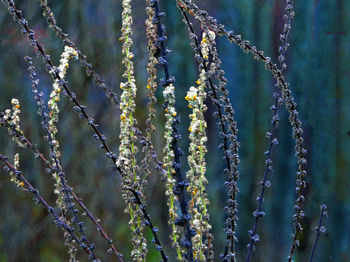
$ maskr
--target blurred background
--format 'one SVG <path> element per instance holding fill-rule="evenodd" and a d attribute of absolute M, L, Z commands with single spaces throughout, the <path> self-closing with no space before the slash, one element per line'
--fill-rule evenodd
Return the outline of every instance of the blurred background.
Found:
<path fill-rule="evenodd" d="M 304 226 L 300 248 L 296 251 L 295 261 L 306 261 L 310 253 L 315 234 L 312 230 L 317 224 L 320 204 L 324 203 L 328 206 L 329 216 L 326 220 L 327 233 L 322 235 L 314 261 L 350 261 L 350 198 L 349 194 L 350 152 L 350 85 L 350 31 L 350 1 L 342 0 L 295 1 L 295 14 L 287 57 L 287 79 L 294 94 L 305 131 L 305 143 L 308 150 L 308 170 Z M 239 188 L 238 258 L 240 262 L 245 256 L 249 230 L 253 224 L 253 213 L 259 188 L 256 184 L 262 179 L 264 168 L 264 153 L 267 147 L 265 133 L 269 128 L 274 80 L 262 65 L 223 38 L 218 38 L 219 49 L 238 123 L 241 158 Z M 126 259 L 130 261 L 130 234 L 127 226 L 129 218 L 123 211 L 125 206 L 120 193 L 120 181 L 109 168 L 110 164 L 93 139 L 89 127 L 77 116 L 68 100 L 64 98 L 60 103 L 59 139 L 62 153 L 62 162 L 70 183 L 89 208 L 101 220 L 102 224 Z M 0 178 L 0 261 L 67 261 L 68 257 L 61 229 L 56 229 L 43 206 L 34 206 L 31 195 L 21 192 L 2 171 Z M 122 74 L 120 33 L 121 21 L 121 1 L 68 0 L 54 1 L 49 1 L 59 24 L 70 36 L 94 66 L 96 70 L 118 94 Z M 291 241 L 296 165 L 293 142 L 287 112 L 283 107 L 280 112 L 281 122 L 278 131 L 279 145 L 273 150 L 274 172 L 271 177 L 272 186 L 265 194 L 264 210 L 266 214 L 259 227 L 260 240 L 252 261 L 285 261 Z M 27 137 L 38 145 L 39 149 L 48 155 L 48 146 L 44 141 L 36 106 L 32 99 L 31 86 L 23 57 L 27 55 L 35 56 L 33 51 L 2 3 L 0 7 L 0 112 L 11 107 L 11 97 L 19 98 L 21 105 L 21 125 Z M 284 0 L 217 0 L 213 1 L 200 1 L 200 5 L 229 29 L 249 40 L 276 61 L 280 33 L 282 32 Z M 188 153 L 188 116 L 190 112 L 184 97 L 197 78 L 196 65 L 183 22 L 174 1 L 160 1 L 161 8 L 168 14 L 163 21 L 167 28 L 168 45 L 174 52 L 169 56 L 170 70 L 176 78 L 177 109 L 182 119 L 180 130 L 182 134 L 181 148 Z M 209 210 L 213 227 L 216 262 L 223 250 L 225 238 L 224 229 L 226 194 L 224 183 L 222 152 L 217 149 L 219 144 L 218 131 L 212 116 L 214 109 L 208 102 L 208 192 L 211 203 Z M 77 61 L 73 61 L 68 72 L 68 84 L 98 123 L 116 153 L 119 143 L 119 114 L 83 70 Z M 138 91 L 136 115 L 140 129 L 144 131 L 146 97 L 147 59 L 145 28 L 145 1 L 134 0 L 134 53 Z M 0 128 L 0 152 L 11 156 L 19 152 L 23 173 L 52 205 L 55 201 L 52 178 L 45 173 L 43 164 L 34 158 L 30 151 L 17 147 L 8 135 L 6 128 Z M 156 171 L 152 173 L 147 191 L 147 206 L 155 224 L 159 227 L 161 239 L 169 256 L 175 254 L 170 245 L 167 209 L 164 193 L 165 185 Z M 57 66 L 64 46 L 48 28 L 46 21 L 42 16 L 38 0 L 23 0 L 16 2 Z M 157 92 L 156 149 L 161 154 L 164 119 L 162 115 L 162 94 L 160 88 Z M 33 59 L 41 82 L 40 87 L 48 98 L 52 84 L 41 59 Z M 104 254 L 107 244 L 87 221 L 88 235 L 98 245 L 97 254 L 106 261 L 113 261 L 113 256 Z M 160 257 L 149 240 L 149 261 L 159 261 Z M 186 157 L 182 157 L 183 170 L 187 170 Z M 80 250 L 79 259 L 86 262 L 86 256 Z M 151 233 L 146 229 L 146 236 L 151 240 Z"/>

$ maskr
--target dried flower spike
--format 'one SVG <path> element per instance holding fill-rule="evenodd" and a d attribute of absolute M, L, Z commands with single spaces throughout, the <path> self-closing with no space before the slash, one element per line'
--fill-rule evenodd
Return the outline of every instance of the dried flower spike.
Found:
<path fill-rule="evenodd" d="M 149 165 L 151 160 L 154 159 L 155 155 L 156 155 L 152 141 L 152 137 L 156 128 L 155 127 L 153 122 L 156 117 L 156 110 L 153 106 L 156 104 L 157 100 L 155 93 L 157 89 L 157 70 L 156 65 L 159 63 L 155 55 L 158 49 L 154 44 L 157 38 L 157 27 L 153 22 L 154 14 L 154 10 L 151 6 L 151 0 L 146 0 L 146 4 L 147 18 L 145 22 L 146 28 L 148 59 L 147 70 L 148 76 L 146 88 L 147 88 L 147 93 L 148 101 L 146 111 L 147 116 L 146 119 L 146 133 L 144 146 L 142 151 L 146 153 L 142 161 L 142 167 L 143 175 L 141 183 L 141 187 L 144 188 L 147 184 L 147 179 L 151 172 Z M 156 160 L 156 169 L 160 171 L 163 177 L 165 172 L 161 166 L 163 164 Z"/>
<path fill-rule="evenodd" d="M 206 192 L 206 186 L 208 183 L 206 176 L 206 164 L 205 155 L 207 151 L 206 144 L 207 140 L 206 131 L 207 124 L 204 118 L 204 114 L 207 109 L 204 103 L 206 96 L 205 88 L 206 86 L 206 71 L 203 69 L 197 82 L 198 86 L 192 86 L 188 92 L 186 98 L 191 106 L 192 114 L 189 115 L 191 120 L 189 129 L 190 133 L 189 137 L 190 141 L 188 161 L 190 169 L 187 174 L 187 176 L 189 183 L 187 190 L 192 197 L 190 202 L 191 226 L 196 233 L 192 238 L 194 259 L 200 261 L 207 261 L 205 255 L 208 251 L 208 247 L 205 243 L 205 239 L 214 239 L 210 232 L 211 230 L 208 208 L 209 201 Z M 205 39 L 205 35 L 204 33 L 203 39 Z"/>
<path fill-rule="evenodd" d="M 147 242 L 142 233 L 144 228 L 142 220 L 142 214 L 137 204 L 134 203 L 131 191 L 123 189 L 126 187 L 131 187 L 141 191 L 140 182 L 141 179 L 138 173 L 138 169 L 135 156 L 137 152 L 137 148 L 135 144 L 137 137 L 135 134 L 136 119 L 134 118 L 136 91 L 137 91 L 134 73 L 133 59 L 134 55 L 131 50 L 133 44 L 132 35 L 132 25 L 133 23 L 131 5 L 132 0 L 123 0 L 122 3 L 123 10 L 122 15 L 122 41 L 123 39 L 122 53 L 124 57 L 122 62 L 126 69 L 123 76 L 127 80 L 119 85 L 123 91 L 121 96 L 120 107 L 121 112 L 120 133 L 120 143 L 119 150 L 120 154 L 118 160 L 117 165 L 123 167 L 124 172 L 122 173 L 123 195 L 124 200 L 127 202 L 128 207 L 126 210 L 130 215 L 130 220 L 129 225 L 132 231 L 132 241 L 133 249 L 131 254 L 134 261 L 145 261 L 147 253 Z"/>

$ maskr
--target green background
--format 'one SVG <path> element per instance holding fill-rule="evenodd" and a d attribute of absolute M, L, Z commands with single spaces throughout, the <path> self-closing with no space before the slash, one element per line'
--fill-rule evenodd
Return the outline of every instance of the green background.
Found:
<path fill-rule="evenodd" d="M 329 216 L 326 220 L 327 233 L 322 236 L 314 261 L 350 261 L 350 199 L 349 195 L 350 151 L 350 136 L 346 135 L 350 128 L 350 42 L 348 29 L 350 25 L 350 2 L 345 0 L 308 0 L 295 2 L 295 14 L 287 57 L 287 78 L 296 100 L 304 128 L 305 145 L 308 150 L 308 168 L 304 228 L 300 248 L 296 251 L 295 261 L 307 261 L 315 235 L 312 230 L 317 224 L 320 203 L 328 204 Z M 267 141 L 265 134 L 269 127 L 274 81 L 263 65 L 223 38 L 219 38 L 218 43 L 231 97 L 239 127 L 240 157 L 238 251 L 239 262 L 245 257 L 248 231 L 252 227 L 255 199 L 259 191 L 257 184 L 262 178 Z M 92 212 L 102 220 L 102 224 L 126 259 L 130 260 L 130 233 L 127 226 L 128 216 L 123 212 L 125 205 L 121 197 L 120 180 L 109 169 L 110 164 L 92 137 L 90 129 L 80 120 L 67 99 L 62 99 L 60 106 L 59 138 L 64 169 L 72 186 Z M 42 206 L 34 206 L 30 195 L 20 192 L 3 173 L 0 177 L 0 261 L 65 261 L 68 256 L 63 244 L 62 232 L 52 224 L 52 220 Z M 120 33 L 121 19 L 121 1 L 62 0 L 49 2 L 61 27 L 66 31 L 109 85 L 118 93 L 122 74 Z M 285 261 L 291 241 L 296 165 L 293 142 L 286 112 L 283 107 L 280 112 L 281 122 L 278 131 L 279 145 L 273 150 L 274 172 L 271 178 L 272 186 L 265 194 L 264 209 L 266 215 L 260 224 L 259 233 L 261 240 L 251 261 Z M 40 150 L 48 154 L 48 147 L 44 140 L 23 57 L 27 55 L 35 56 L 33 50 L 7 12 L 5 5 L 0 5 L 0 111 L 10 107 L 11 97 L 19 98 L 21 105 L 21 125 L 27 137 L 38 145 Z M 200 5 L 229 29 L 249 40 L 276 61 L 279 39 L 283 26 L 283 0 L 218 0 L 214 1 L 200 1 Z M 174 0 L 159 3 L 168 16 L 163 21 L 167 27 L 168 45 L 174 52 L 169 56 L 170 70 L 176 78 L 177 109 L 182 119 L 180 130 L 182 135 L 181 148 L 188 153 L 188 115 L 190 111 L 184 98 L 187 91 L 197 78 L 196 66 L 184 25 Z M 224 184 L 222 152 L 217 149 L 219 142 L 218 131 L 212 115 L 214 108 L 208 103 L 208 192 L 211 203 L 209 210 L 213 227 L 216 261 L 223 248 L 225 237 L 223 229 L 226 194 Z M 90 78 L 86 77 L 78 62 L 74 61 L 71 65 L 67 76 L 68 84 L 98 123 L 116 153 L 119 143 L 119 115 Z M 136 117 L 140 128 L 144 131 L 146 96 L 146 73 L 147 53 L 144 21 L 146 17 L 144 1 L 134 0 L 133 4 L 135 69 L 138 89 Z M 42 164 L 33 158 L 30 151 L 18 148 L 11 140 L 5 128 L 0 128 L 0 152 L 12 157 L 16 152 L 20 153 L 22 170 L 25 175 L 50 203 L 54 204 L 53 181 L 45 172 Z M 147 206 L 155 224 L 159 227 L 161 240 L 168 255 L 175 256 L 170 246 L 168 220 L 164 193 L 165 185 L 156 171 L 152 173 L 147 191 Z M 22 0 L 15 3 L 24 11 L 24 15 L 57 66 L 63 45 L 48 28 L 37 0 Z M 157 90 L 156 149 L 161 154 L 164 119 L 162 115 L 162 92 Z M 98 246 L 97 254 L 105 261 L 113 261 L 113 257 L 104 253 L 107 245 L 98 235 L 91 224 L 87 222 L 89 236 Z M 52 84 L 41 59 L 33 59 L 41 81 L 40 88 L 44 91 L 46 100 Z M 159 261 L 160 257 L 150 241 L 148 261 Z M 83 252 L 79 252 L 80 261 L 88 260 Z M 187 170 L 186 157 L 182 157 L 183 170 Z M 195 24 L 196 31 L 200 34 L 200 28 Z M 146 235 L 152 239 L 148 229 Z"/>

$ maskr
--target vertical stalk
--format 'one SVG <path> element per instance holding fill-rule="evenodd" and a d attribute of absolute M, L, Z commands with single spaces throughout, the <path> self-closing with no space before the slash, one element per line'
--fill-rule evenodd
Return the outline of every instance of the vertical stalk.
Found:
<path fill-rule="evenodd" d="M 131 10 L 131 0 L 123 0 L 122 3 L 123 10 L 122 15 L 122 35 L 120 39 L 123 43 L 122 52 L 124 56 L 123 63 L 125 67 L 125 71 L 123 75 L 126 79 L 126 82 L 121 83 L 120 87 L 123 91 L 120 103 L 121 116 L 120 129 L 120 139 L 121 143 L 119 148 L 120 154 L 118 161 L 118 165 L 123 166 L 126 171 L 122 174 L 123 196 L 127 203 L 130 216 L 130 221 L 129 225 L 132 232 L 132 241 L 133 247 L 132 254 L 133 260 L 138 262 L 145 261 L 147 253 L 147 243 L 142 233 L 144 226 L 141 222 L 142 215 L 138 206 L 132 199 L 132 193 L 129 191 L 123 188 L 127 186 L 140 190 L 140 178 L 137 174 L 136 158 L 135 157 L 137 150 L 135 143 L 137 138 L 134 133 L 136 122 L 133 115 L 135 108 L 136 91 L 137 89 L 135 81 L 133 60 L 134 55 L 131 51 L 133 43 L 132 36 L 132 26 L 133 22 Z"/>

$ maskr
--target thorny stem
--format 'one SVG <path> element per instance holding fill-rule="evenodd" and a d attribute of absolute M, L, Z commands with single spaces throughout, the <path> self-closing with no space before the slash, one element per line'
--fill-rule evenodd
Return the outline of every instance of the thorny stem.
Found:
<path fill-rule="evenodd" d="M 228 132 L 227 136 L 230 142 L 228 152 L 231 166 L 230 170 L 226 169 L 224 171 L 227 176 L 227 179 L 225 185 L 228 191 L 228 199 L 225 208 L 227 215 L 225 226 L 227 238 L 226 247 L 227 245 L 227 253 L 223 260 L 226 261 L 235 261 L 236 257 L 235 250 L 235 243 L 237 240 L 235 234 L 235 230 L 238 219 L 238 203 L 236 197 L 239 191 L 237 183 L 239 178 L 239 174 L 238 165 L 240 162 L 238 150 L 240 146 L 237 137 L 238 132 L 237 123 L 234 118 L 235 113 L 230 101 L 229 90 L 228 92 L 227 85 L 228 81 L 224 76 L 224 71 L 219 67 L 222 63 L 219 57 L 218 51 L 217 51 L 215 39 L 208 38 L 210 43 L 209 48 L 212 55 L 213 62 L 212 62 L 210 70 L 215 70 L 219 85 L 219 90 L 222 94 L 220 97 L 220 101 L 223 105 L 225 114 L 224 119 L 227 124 Z M 207 28 L 204 29 L 210 34 L 215 34 Z M 220 137 L 224 135 L 220 133 Z"/>
<path fill-rule="evenodd" d="M 260 239 L 257 233 L 258 221 L 266 214 L 262 210 L 262 205 L 263 203 L 265 190 L 271 185 L 268 179 L 269 172 L 272 172 L 272 167 L 271 152 L 273 145 L 277 144 L 278 142 L 276 138 L 276 133 L 278 125 L 278 113 L 279 96 L 276 92 L 278 91 L 275 89 L 274 98 L 275 98 L 274 105 L 270 108 L 273 112 L 273 116 L 271 122 L 271 127 L 270 132 L 267 133 L 267 137 L 269 138 L 269 142 L 268 149 L 265 153 L 266 157 L 265 164 L 265 168 L 264 172 L 263 179 L 259 184 L 261 188 L 259 195 L 257 198 L 257 207 L 253 214 L 254 218 L 255 216 L 253 230 L 249 230 L 250 242 L 247 247 L 248 247 L 248 252 L 246 258 L 246 262 L 250 261 L 252 253 L 254 250 L 255 242 L 259 241 Z"/>
<path fill-rule="evenodd" d="M 27 188 L 28 191 L 32 193 L 35 197 L 48 211 L 54 218 L 54 223 L 59 226 L 61 227 L 68 232 L 73 240 L 77 242 L 80 246 L 89 256 L 89 258 L 92 254 L 90 248 L 87 246 L 82 244 L 82 242 L 74 233 L 73 235 L 74 228 L 70 228 L 64 221 L 62 221 L 58 214 L 54 211 L 54 208 L 49 205 L 41 196 L 38 190 L 34 188 L 28 180 L 23 176 L 21 171 L 19 171 L 12 165 L 8 162 L 8 157 L 4 156 L 5 155 L 0 154 L 0 161 L 2 161 L 9 169 L 15 173 L 18 179 L 24 183 Z M 96 261 L 98 260 L 93 260 Z"/>
<path fill-rule="evenodd" d="M 185 246 L 187 250 L 187 257 L 188 261 L 193 261 L 192 236 L 193 233 L 191 229 L 189 221 L 188 204 L 185 191 L 186 184 L 183 178 L 180 166 L 180 157 L 181 151 L 178 147 L 177 141 L 179 137 L 177 127 L 176 129 L 176 124 L 179 120 L 179 118 L 175 118 L 172 127 L 172 148 L 174 155 L 174 164 L 173 164 L 176 174 L 176 180 L 177 186 L 176 191 L 179 198 L 181 212 L 182 214 L 182 225 L 185 231 L 185 237 L 186 241 Z M 170 75 L 168 65 L 166 58 L 168 51 L 166 48 L 165 43 L 166 38 L 164 34 L 164 26 L 161 24 L 160 17 L 165 14 L 159 11 L 158 0 L 152 0 L 151 3 L 155 11 L 155 23 L 157 24 L 158 32 L 158 36 L 161 52 L 161 59 L 164 61 L 161 64 L 163 68 L 165 76 L 164 87 L 166 87 L 174 82 L 174 79 Z"/>
<path fill-rule="evenodd" d="M 23 134 L 18 131 L 14 125 L 12 125 L 5 120 L 3 120 L 3 113 L 0 113 L 0 122 L 4 124 L 14 132 L 14 136 L 18 138 L 21 142 L 26 144 L 27 146 L 27 148 L 29 148 L 33 150 L 36 158 L 40 158 L 46 165 L 50 165 L 50 162 L 45 158 L 43 154 L 39 152 L 36 146 L 37 145 L 32 144 Z"/>

